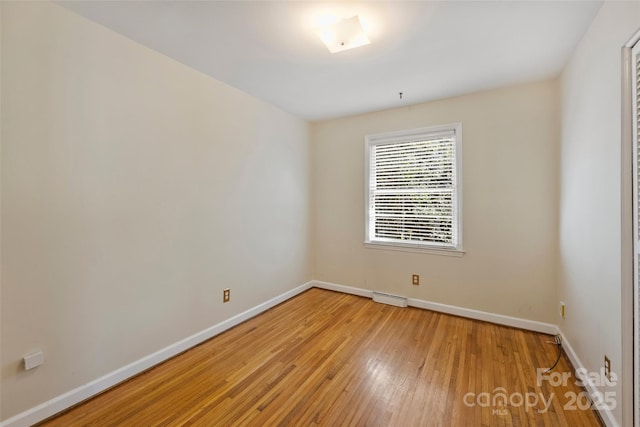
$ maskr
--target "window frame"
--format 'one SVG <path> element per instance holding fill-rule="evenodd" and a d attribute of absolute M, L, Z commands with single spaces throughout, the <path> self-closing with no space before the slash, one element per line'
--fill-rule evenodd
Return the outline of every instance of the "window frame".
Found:
<path fill-rule="evenodd" d="M 368 248 L 428 253 L 440 255 L 459 256 L 464 255 L 463 244 L 462 215 L 463 211 L 462 182 L 462 123 L 458 122 L 449 124 L 413 129 L 366 135 L 364 142 L 365 166 L 364 170 L 365 180 L 364 208 L 365 214 L 365 233 L 364 246 Z M 454 198 L 454 237 L 457 244 L 453 246 L 448 246 L 426 243 L 407 241 L 392 241 L 378 240 L 369 235 L 370 223 L 370 199 L 371 146 L 398 143 L 417 138 L 428 138 L 442 132 L 453 132 L 455 136 L 454 172 L 455 177 Z"/>

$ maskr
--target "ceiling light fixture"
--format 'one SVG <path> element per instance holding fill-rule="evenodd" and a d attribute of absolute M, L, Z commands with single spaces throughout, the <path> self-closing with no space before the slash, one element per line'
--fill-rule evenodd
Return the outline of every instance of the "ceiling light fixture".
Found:
<path fill-rule="evenodd" d="M 335 53 L 369 44 L 371 44 L 363 28 L 358 15 L 341 21 L 332 25 L 328 25 L 317 31 L 318 35 L 325 44 L 331 53 Z"/>

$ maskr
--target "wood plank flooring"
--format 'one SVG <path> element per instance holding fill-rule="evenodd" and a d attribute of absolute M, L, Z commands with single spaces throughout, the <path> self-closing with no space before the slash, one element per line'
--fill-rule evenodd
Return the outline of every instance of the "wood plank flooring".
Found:
<path fill-rule="evenodd" d="M 599 426 L 600 422 L 591 410 L 563 409 L 570 402 L 564 394 L 584 392 L 574 384 L 574 376 L 566 385 L 552 387 L 547 380 L 537 385 L 536 368 L 552 366 L 558 352 L 550 336 L 413 308 L 399 308 L 375 303 L 369 299 L 318 289 L 312 289 L 42 424 L 48 426 L 344 426 Z M 565 355 L 553 372 L 574 372 Z M 518 396 L 528 399 L 532 405 L 536 395 L 540 401 L 528 408 Z M 506 393 L 507 399 L 493 399 L 501 392 Z M 551 404 L 546 411 L 540 395 Z"/>

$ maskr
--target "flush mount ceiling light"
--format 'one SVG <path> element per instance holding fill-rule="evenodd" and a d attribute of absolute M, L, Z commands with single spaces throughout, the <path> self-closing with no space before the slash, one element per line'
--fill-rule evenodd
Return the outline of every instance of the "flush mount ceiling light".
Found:
<path fill-rule="evenodd" d="M 325 44 L 331 53 L 335 53 L 369 44 L 371 44 L 361 24 L 359 17 L 357 15 L 350 18 L 342 20 L 332 25 L 328 25 L 317 31 L 318 35 Z"/>

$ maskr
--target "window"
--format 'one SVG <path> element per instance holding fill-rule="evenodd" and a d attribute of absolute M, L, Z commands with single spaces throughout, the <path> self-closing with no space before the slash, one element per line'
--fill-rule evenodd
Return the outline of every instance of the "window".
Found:
<path fill-rule="evenodd" d="M 400 249 L 429 250 L 461 254 L 462 249 L 461 216 L 461 123 L 456 124 L 367 136 L 365 140 L 365 163 L 366 175 L 365 244 L 374 246 L 383 245 Z"/>

